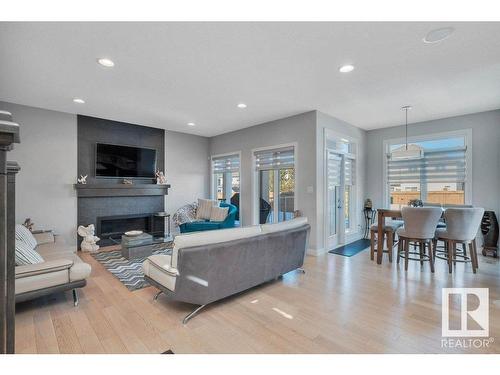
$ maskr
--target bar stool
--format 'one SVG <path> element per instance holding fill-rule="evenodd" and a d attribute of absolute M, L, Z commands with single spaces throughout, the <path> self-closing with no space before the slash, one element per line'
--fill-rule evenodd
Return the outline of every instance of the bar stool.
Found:
<path fill-rule="evenodd" d="M 408 271 L 408 264 L 409 260 L 419 261 L 423 267 L 423 261 L 430 261 L 431 272 L 434 272 L 434 266 L 433 257 L 434 253 L 432 247 L 435 243 L 433 242 L 437 224 L 442 214 L 442 209 L 438 207 L 402 207 L 401 211 L 404 223 L 404 227 L 398 229 L 396 233 L 399 237 L 398 252 L 398 257 L 397 264 L 403 257 L 405 260 L 405 271 Z M 419 252 L 409 250 L 410 242 L 418 243 L 419 247 Z M 418 257 L 410 257 L 410 254 L 420 256 Z M 427 246 L 429 246 L 428 256 L 426 253 Z"/>
<path fill-rule="evenodd" d="M 387 250 L 382 250 L 388 253 L 389 262 L 392 262 L 393 247 L 398 243 L 395 238 L 396 234 L 396 230 L 403 225 L 403 222 L 399 220 L 393 220 L 384 225 L 383 232 L 384 237 L 382 241 L 386 241 L 387 245 Z M 370 253 L 371 260 L 373 261 L 377 246 L 376 245 L 378 239 L 376 238 L 378 230 L 378 224 L 377 223 L 370 225 L 370 240 L 371 244 Z"/>
<path fill-rule="evenodd" d="M 438 241 L 444 241 L 448 252 L 446 259 L 448 263 L 449 273 L 452 273 L 452 263 L 456 265 L 457 262 L 471 262 L 473 271 L 475 274 L 478 267 L 477 249 L 475 239 L 484 213 L 484 209 L 479 207 L 473 208 L 449 208 L 445 211 L 444 216 L 446 223 L 446 228 L 437 228 L 435 234 L 434 244 Z M 463 255 L 457 253 L 456 245 L 460 243 L 464 248 Z M 469 258 L 467 255 L 466 248 L 467 244 L 469 248 Z"/>

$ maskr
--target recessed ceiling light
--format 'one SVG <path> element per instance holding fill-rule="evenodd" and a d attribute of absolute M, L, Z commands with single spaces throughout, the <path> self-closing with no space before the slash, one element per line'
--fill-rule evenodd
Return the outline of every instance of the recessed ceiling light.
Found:
<path fill-rule="evenodd" d="M 195 126 L 195 123 L 191 122 L 188 122 L 187 125 L 190 126 Z"/>
<path fill-rule="evenodd" d="M 354 66 L 349 64 L 345 65 L 344 65 L 339 68 L 339 72 L 343 73 L 347 73 L 352 71 L 354 70 Z"/>
<path fill-rule="evenodd" d="M 108 58 L 98 58 L 97 61 L 101 66 L 108 67 L 113 67 L 115 65 L 113 61 Z"/>
<path fill-rule="evenodd" d="M 243 109 L 247 107 L 247 105 L 243 103 L 239 103 L 237 106 L 238 108 Z"/>
<path fill-rule="evenodd" d="M 433 30 L 430 31 L 423 39 L 424 43 L 428 43 L 430 44 L 439 42 L 446 39 L 454 32 L 454 28 L 452 27 L 447 27 L 445 28 L 441 28 Z"/>
<path fill-rule="evenodd" d="M 79 104 L 84 104 L 85 102 L 83 99 L 79 98 L 75 98 L 74 97 L 73 102 Z"/>

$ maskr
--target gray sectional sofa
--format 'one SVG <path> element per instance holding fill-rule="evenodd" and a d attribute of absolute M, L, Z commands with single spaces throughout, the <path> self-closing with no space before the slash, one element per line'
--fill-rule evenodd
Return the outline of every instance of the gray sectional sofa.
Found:
<path fill-rule="evenodd" d="M 185 318 L 182 323 L 187 323 L 190 318 L 206 305 L 276 278 L 288 272 L 302 267 L 306 250 L 310 228 L 306 218 L 298 218 L 286 222 L 245 227 L 180 235 L 175 238 L 172 255 L 152 255 L 144 261 L 143 268 L 146 280 L 161 291 L 155 297 L 162 293 L 174 300 L 201 305 Z"/>

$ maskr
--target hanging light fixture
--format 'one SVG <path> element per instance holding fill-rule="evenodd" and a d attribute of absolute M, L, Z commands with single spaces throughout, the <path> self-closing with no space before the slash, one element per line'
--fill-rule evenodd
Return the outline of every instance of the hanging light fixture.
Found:
<path fill-rule="evenodd" d="M 420 146 L 413 144 L 408 144 L 408 111 L 413 108 L 409 105 L 401 107 L 405 112 L 405 145 L 398 148 L 391 152 L 390 156 L 391 160 L 404 160 L 423 159 L 423 150 Z"/>

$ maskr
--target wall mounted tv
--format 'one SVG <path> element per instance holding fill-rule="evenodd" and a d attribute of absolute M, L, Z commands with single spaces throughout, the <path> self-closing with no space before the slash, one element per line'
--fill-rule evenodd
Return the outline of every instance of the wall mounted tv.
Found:
<path fill-rule="evenodd" d="M 96 145 L 96 177 L 137 178 L 154 178 L 156 167 L 156 150 L 154 149 L 98 143 Z"/>

